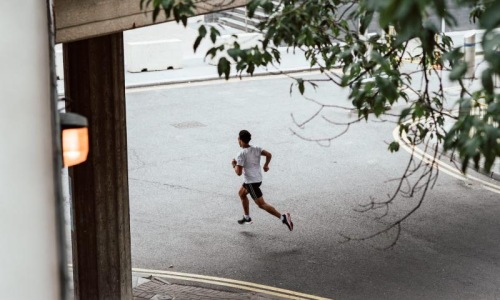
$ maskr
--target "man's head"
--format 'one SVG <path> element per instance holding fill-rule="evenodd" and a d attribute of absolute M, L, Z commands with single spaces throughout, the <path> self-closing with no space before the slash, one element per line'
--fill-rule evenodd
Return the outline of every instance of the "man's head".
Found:
<path fill-rule="evenodd" d="M 239 141 L 240 146 L 243 146 L 243 144 L 248 144 L 250 142 L 251 138 L 251 133 L 246 130 L 241 130 L 239 133 L 238 141 Z"/>

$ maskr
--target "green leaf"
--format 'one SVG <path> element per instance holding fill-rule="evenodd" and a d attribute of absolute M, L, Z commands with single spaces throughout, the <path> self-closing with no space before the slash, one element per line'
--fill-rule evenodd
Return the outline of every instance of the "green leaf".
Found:
<path fill-rule="evenodd" d="M 214 58 L 216 56 L 218 49 L 218 47 L 213 47 L 211 48 L 207 51 L 207 52 L 205 56 L 206 57 L 210 56 L 210 58 Z"/>
<path fill-rule="evenodd" d="M 196 51 L 204 37 L 206 36 L 207 31 L 204 25 L 201 25 L 198 29 L 199 34 L 194 43 L 193 46 L 194 51 L 196 52 Z"/>
<path fill-rule="evenodd" d="M 301 78 L 297 78 L 299 79 L 296 79 L 299 91 L 303 96 L 305 88 L 304 84 L 304 80 Z"/>
<path fill-rule="evenodd" d="M 401 122 L 406 119 L 406 118 L 410 113 L 412 110 L 412 108 L 406 108 L 402 110 L 399 118 L 399 122 Z"/>
<path fill-rule="evenodd" d="M 493 1 L 492 0 L 493 4 L 488 6 L 485 10 L 485 11 L 480 18 L 480 22 L 479 22 L 481 26 L 482 27 L 488 30 L 494 29 L 500 25 L 500 1 L 496 0 L 497 1 Z"/>
<path fill-rule="evenodd" d="M 394 141 L 391 143 L 390 143 L 388 148 L 392 154 L 392 152 L 397 152 L 399 150 L 400 146 L 400 144 L 398 142 Z"/>
<path fill-rule="evenodd" d="M 220 36 L 220 32 L 216 29 L 217 28 L 211 27 L 210 31 L 210 36 L 212 43 L 215 43 L 218 35 L 219 36 Z"/>
<path fill-rule="evenodd" d="M 491 69 L 489 68 L 482 72 L 482 74 L 481 79 L 483 87 L 484 87 L 485 91 L 492 95 L 494 87 L 493 80 L 493 75 L 494 75 Z"/>
<path fill-rule="evenodd" d="M 279 50 L 275 49 L 272 49 L 272 54 L 273 56 L 276 61 L 276 62 L 280 63 L 281 53 L 280 54 Z"/>
<path fill-rule="evenodd" d="M 228 55 L 234 60 L 237 61 L 240 53 L 241 53 L 241 50 L 238 48 L 232 48 L 227 50 Z"/>
<path fill-rule="evenodd" d="M 484 6 L 480 5 L 479 6 L 475 6 L 470 12 L 469 17 L 469 21 L 472 23 L 476 23 L 480 18 L 484 12 Z"/>
<path fill-rule="evenodd" d="M 205 37 L 207 33 L 207 30 L 205 26 L 203 25 L 201 25 L 198 29 L 199 36 L 201 37 Z"/>
<path fill-rule="evenodd" d="M 230 69 L 230 62 L 224 57 L 223 57 L 219 59 L 218 66 L 218 72 L 219 76 L 225 75 L 225 79 L 227 80 L 229 79 Z"/>
<path fill-rule="evenodd" d="M 147 8 L 152 1 L 153 0 L 141 0 L 140 3 L 140 9 L 143 10 Z M 147 2 L 146 3 L 146 4 L 143 3 Z"/>
<path fill-rule="evenodd" d="M 253 64 L 249 64 L 246 71 L 247 71 L 248 74 L 253 75 L 255 69 L 255 65 Z"/>
<path fill-rule="evenodd" d="M 373 11 L 369 11 L 360 17 L 360 26 L 359 30 L 360 34 L 365 34 L 366 30 L 370 24 L 373 18 L 374 13 Z"/>
<path fill-rule="evenodd" d="M 266 14 L 271 14 L 274 8 L 274 5 L 272 1 L 267 0 L 263 2 L 261 6 Z"/>
<path fill-rule="evenodd" d="M 202 36 L 198 36 L 195 41 L 193 45 L 193 49 L 196 53 L 196 51 L 201 42 L 203 38 Z"/>
<path fill-rule="evenodd" d="M 156 22 L 156 20 L 160 12 L 160 8 L 157 6 L 156 6 L 153 11 L 153 22 Z"/>
<path fill-rule="evenodd" d="M 181 21 L 184 26 L 187 26 L 187 21 L 188 19 L 186 15 L 182 15 L 181 17 Z"/>
<path fill-rule="evenodd" d="M 167 19 L 170 18 L 171 13 L 174 8 L 174 4 L 172 0 L 162 0 L 161 3 L 161 7 L 163 7 L 163 9 L 166 15 Z M 158 8 L 159 6 L 155 0 L 155 5 L 158 5 Z"/>
<path fill-rule="evenodd" d="M 407 133 L 408 133 L 410 125 L 411 124 L 405 123 L 407 124 L 400 124 L 399 129 L 399 135 L 401 135 L 404 133 L 402 132 Z"/>
<path fill-rule="evenodd" d="M 249 18 L 253 18 L 254 14 L 256 10 L 260 4 L 260 1 L 258 0 L 252 0 L 248 2 L 247 7 L 247 14 Z"/>
<path fill-rule="evenodd" d="M 453 67 L 452 71 L 450 72 L 449 79 L 455 81 L 461 79 L 465 74 L 467 70 L 467 64 L 464 62 L 460 62 L 460 63 Z"/>

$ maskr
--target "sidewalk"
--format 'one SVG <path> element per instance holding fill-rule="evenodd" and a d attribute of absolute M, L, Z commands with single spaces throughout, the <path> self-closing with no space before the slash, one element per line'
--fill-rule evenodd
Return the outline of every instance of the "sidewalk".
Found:
<path fill-rule="evenodd" d="M 260 300 L 307 299 L 329 300 L 325 298 L 277 288 L 229 279 L 203 276 L 199 275 L 170 272 L 177 275 L 157 274 L 152 269 L 153 275 L 147 273 L 137 272 L 133 270 L 132 275 L 133 300 L 202 300 L 206 299 L 211 300 Z M 69 295 L 70 299 L 74 299 L 74 291 L 72 270 L 70 269 L 68 281 L 69 285 Z"/>
<path fill-rule="evenodd" d="M 221 300 L 219 299 L 236 300 L 240 299 L 247 300 L 268 300 L 291 299 L 267 295 L 260 293 L 236 289 L 237 288 L 222 288 L 217 286 L 196 284 L 184 282 L 175 282 L 158 277 L 151 276 L 146 278 L 140 277 L 134 277 L 138 284 L 133 287 L 133 292 L 134 300 L 189 300 L 206 299 Z"/>
<path fill-rule="evenodd" d="M 178 69 L 162 71 L 135 73 L 126 72 L 125 79 L 126 88 L 135 88 L 169 84 L 174 84 L 224 79 L 224 75 L 219 77 L 217 71 L 217 66 L 209 64 L 202 58 L 193 58 L 184 60 L 182 69 Z M 275 67 L 271 66 L 267 68 L 261 67 L 256 68 L 253 76 L 259 76 L 272 74 L 293 73 L 319 70 L 319 68 L 312 69 L 309 64 L 302 55 L 301 50 L 297 50 L 297 54 L 290 53 L 285 48 L 281 48 L 281 62 L 279 69 Z M 232 78 L 240 78 L 233 67 L 230 76 Z M 241 77 L 250 77 L 247 73 L 243 72 Z"/>

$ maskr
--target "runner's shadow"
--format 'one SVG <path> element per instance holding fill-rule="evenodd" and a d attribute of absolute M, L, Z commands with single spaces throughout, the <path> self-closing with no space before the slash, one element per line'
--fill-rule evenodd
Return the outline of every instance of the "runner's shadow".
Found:
<path fill-rule="evenodd" d="M 246 231 L 240 231 L 240 234 L 247 238 L 255 238 L 257 235 L 255 233 Z"/>

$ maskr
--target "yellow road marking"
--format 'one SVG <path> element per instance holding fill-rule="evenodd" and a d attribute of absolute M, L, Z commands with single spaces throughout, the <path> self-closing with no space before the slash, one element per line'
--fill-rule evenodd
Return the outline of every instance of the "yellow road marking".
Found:
<path fill-rule="evenodd" d="M 185 273 L 157 270 L 152 270 L 136 268 L 132 268 L 132 272 L 146 274 L 160 277 L 164 277 L 183 280 L 207 283 L 215 285 L 225 286 L 257 292 L 270 295 L 279 296 L 288 299 L 297 299 L 302 300 L 306 299 L 317 300 L 332 300 L 330 299 L 284 289 L 247 282 L 230 279 L 216 277 Z"/>
<path fill-rule="evenodd" d="M 500 194 L 500 187 L 496 185 L 478 178 L 474 176 L 470 175 L 465 175 L 455 168 L 445 163 L 440 160 L 436 159 L 431 167 L 439 167 L 439 170 L 451 176 L 461 180 L 467 180 L 467 179 L 478 182 L 485 188 L 490 191 Z M 433 162 L 433 156 L 425 152 L 417 147 L 412 146 L 405 133 L 404 132 L 400 138 L 399 133 L 399 127 L 396 127 L 393 132 L 393 136 L 395 140 L 403 143 L 400 143 L 405 150 L 411 154 L 413 152 L 416 157 L 420 159 L 429 163 Z"/>
<path fill-rule="evenodd" d="M 186 273 L 158 270 L 154 270 L 138 268 L 133 268 L 132 272 L 137 274 L 152 275 L 158 277 L 168 278 L 187 281 L 204 283 L 214 285 L 229 287 L 238 289 L 251 291 L 293 300 L 332 300 L 334 299 L 321 297 L 279 288 L 248 282 L 217 277 Z M 72 263 L 67 266 L 71 269 L 73 268 Z"/>

